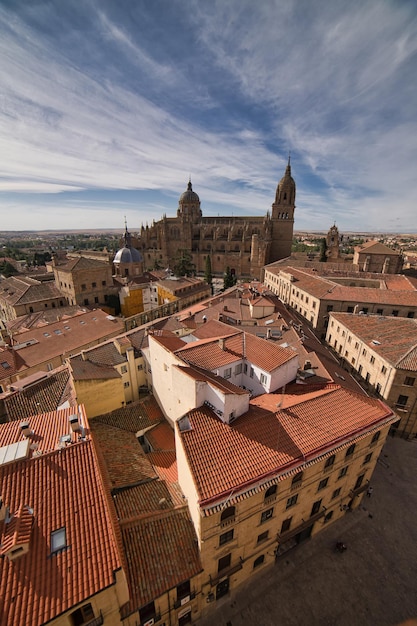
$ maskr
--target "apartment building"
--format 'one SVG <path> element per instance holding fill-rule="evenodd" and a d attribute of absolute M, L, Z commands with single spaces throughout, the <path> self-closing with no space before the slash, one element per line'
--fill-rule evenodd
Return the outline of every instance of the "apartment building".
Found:
<path fill-rule="evenodd" d="M 185 340 L 165 331 L 149 331 L 149 347 L 143 352 L 148 365 L 149 384 L 169 420 L 173 423 L 188 411 L 206 402 L 223 420 L 233 420 L 248 409 L 250 397 L 274 391 L 296 378 L 299 365 L 298 354 L 291 349 L 281 347 L 218 322 L 208 322 L 204 327 L 204 332 L 208 333 L 212 324 L 218 336 L 200 339 L 197 334 L 189 335 Z M 195 385 L 200 378 L 201 384 Z"/>
<path fill-rule="evenodd" d="M 343 313 L 331 313 L 326 335 L 326 341 L 344 361 L 346 366 L 358 374 L 367 388 L 372 390 L 387 402 L 397 415 L 396 429 L 400 435 L 408 438 L 417 436 L 417 320 L 370 315 L 355 315 Z"/>
<path fill-rule="evenodd" d="M 251 577 L 254 573 L 272 566 L 285 552 L 359 506 L 364 492 L 368 489 L 375 465 L 390 425 L 396 417 L 382 402 L 331 385 L 315 392 L 264 396 L 262 403 L 251 400 L 249 410 L 231 423 L 223 422 L 208 405 L 190 411 L 176 423 L 177 464 L 180 487 L 186 496 L 198 538 L 203 568 L 202 592 L 209 602 L 219 599 Z"/>
<path fill-rule="evenodd" d="M 42 311 L 66 306 L 68 303 L 64 294 L 59 291 L 53 282 L 42 282 L 32 278 L 20 276 L 13 276 L 0 282 L 0 324 L 4 329 L 7 322 L 15 319 L 21 316 Z"/>
<path fill-rule="evenodd" d="M 147 388 L 147 377 L 146 364 L 143 357 L 142 349 L 146 344 L 146 334 L 144 329 L 137 329 L 102 343 L 88 350 L 84 350 L 79 354 L 69 358 L 69 365 L 71 370 L 73 383 L 78 402 L 84 404 L 90 418 L 122 407 L 138 400 L 140 391 Z"/>
<path fill-rule="evenodd" d="M 130 600 L 116 524 L 116 516 L 112 501 L 106 494 L 100 476 L 95 447 L 90 434 L 88 421 L 83 406 L 78 406 L 32 417 L 28 420 L 0 424 L 0 481 L 1 487 L 0 510 L 0 594 L 1 600 L 0 625 L 41 626 L 45 624 L 60 626 L 87 624 L 116 626 L 121 623 L 121 608 Z"/>
<path fill-rule="evenodd" d="M 202 593 L 206 600 L 205 608 L 250 578 L 252 574 L 270 566 L 285 552 L 358 506 L 369 485 L 376 462 L 390 426 L 397 418 L 381 400 L 368 397 L 322 379 L 303 377 L 304 369 L 299 367 L 297 354 L 292 350 L 213 321 L 204 323 L 199 330 L 206 336 L 200 340 L 197 330 L 183 340 L 163 330 L 150 334 L 146 358 L 150 366 L 154 393 L 170 422 L 174 424 L 179 484 L 186 497 L 198 539 L 203 570 Z M 279 372 L 279 384 L 249 393 L 247 386 L 253 349 L 256 354 L 256 365 L 266 370 L 265 363 L 274 363 L 273 371 Z M 243 360 L 248 359 L 247 380 L 235 369 Z M 260 369 L 253 377 L 261 384 Z M 210 326 L 218 335 L 210 338 Z"/>
<path fill-rule="evenodd" d="M 0 384 L 4 391 L 15 382 L 38 372 L 45 372 L 50 371 L 64 364 L 68 357 L 92 346 L 100 343 L 111 337 L 119 335 L 125 329 L 122 321 L 107 314 L 98 308 L 97 310 L 83 312 L 47 325 L 37 327 L 13 336 L 13 345 L 0 348 Z"/>
<path fill-rule="evenodd" d="M 283 267 L 275 264 L 265 267 L 265 285 L 286 304 L 303 316 L 324 339 L 329 319 L 329 312 L 336 311 L 354 313 L 358 312 L 397 317 L 414 318 L 417 314 L 417 288 L 413 279 L 400 275 L 362 273 L 345 271 L 318 270 L 314 268 Z"/>

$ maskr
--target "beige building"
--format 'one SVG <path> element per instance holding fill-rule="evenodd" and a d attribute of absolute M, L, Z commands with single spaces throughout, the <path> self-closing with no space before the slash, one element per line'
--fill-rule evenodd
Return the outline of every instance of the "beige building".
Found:
<path fill-rule="evenodd" d="M 375 465 L 390 425 L 394 418 L 392 412 L 378 400 L 370 399 L 334 385 L 309 394 L 288 393 L 283 396 L 265 396 L 261 402 L 252 399 L 250 409 L 232 424 L 223 423 L 208 406 L 200 407 L 190 412 L 176 423 L 176 436 L 179 483 L 187 499 L 198 537 L 203 568 L 202 592 L 209 602 L 219 599 L 249 579 L 254 573 L 272 566 L 279 557 L 295 545 L 314 535 L 359 505 L 363 494 L 368 488 Z"/>
<path fill-rule="evenodd" d="M 145 268 L 164 267 L 171 265 L 181 249 L 191 253 L 197 273 L 204 273 L 207 255 L 210 257 L 213 274 L 223 275 L 228 266 L 238 276 L 249 276 L 259 278 L 264 265 L 290 255 L 293 235 L 296 186 L 291 174 L 291 167 L 289 161 L 285 173 L 278 184 L 272 210 L 264 216 L 256 217 L 204 217 L 201 208 L 199 195 L 192 189 L 191 180 L 186 190 L 180 197 L 176 217 L 164 217 L 149 227 L 142 227 L 139 238 L 135 242 L 135 246 L 142 254 Z"/>
<path fill-rule="evenodd" d="M 83 350 L 81 354 L 71 357 L 69 361 L 77 401 L 84 404 L 90 418 L 120 408 L 138 400 L 141 390 L 147 389 L 147 378 L 146 365 L 142 353 L 142 349 L 146 343 L 145 329 L 137 329 L 101 344 L 89 350 Z"/>
<path fill-rule="evenodd" d="M 326 336 L 326 341 L 344 361 L 346 366 L 361 376 L 364 385 L 373 390 L 391 406 L 397 415 L 396 429 L 400 435 L 408 438 L 417 436 L 417 320 L 410 319 L 340 313 L 331 313 Z"/>
<path fill-rule="evenodd" d="M 402 271 L 403 263 L 403 255 L 399 252 L 393 250 L 384 244 L 377 241 L 368 241 L 354 248 L 354 252 L 353 263 L 359 267 L 360 271 L 366 272 L 398 274 Z"/>
<path fill-rule="evenodd" d="M 2 487 L 0 502 L 0 594 L 1 600 L 0 625 L 41 626 L 45 624 L 60 626 L 87 624 L 116 626 L 121 623 L 121 609 L 130 600 L 113 503 L 104 490 L 100 475 L 96 452 L 83 407 L 79 406 L 33 417 L 23 422 L 15 421 L 0 425 L 0 483 Z"/>
<path fill-rule="evenodd" d="M 57 255 L 48 266 L 54 273 L 56 286 L 67 299 L 69 304 L 94 307 L 103 306 L 109 306 L 109 300 L 110 296 L 117 296 L 117 289 L 113 286 L 112 271 L 112 265 L 108 262 L 99 260 L 82 255 L 60 259 Z"/>
<path fill-rule="evenodd" d="M 270 265 L 265 268 L 265 285 L 286 304 L 296 310 L 324 338 L 329 319 L 329 313 L 333 311 L 338 312 L 359 313 L 411 318 L 417 317 L 417 288 L 414 282 L 406 276 L 385 274 L 363 274 L 355 272 L 309 268 L 305 268 L 277 265 Z"/>
<path fill-rule="evenodd" d="M 118 335 L 125 329 L 122 321 L 106 314 L 101 309 L 88 311 L 39 327 L 31 329 L 13 336 L 13 344 L 0 349 L 0 383 L 4 389 L 19 380 L 35 373 L 51 371 L 63 364 L 70 355 L 78 353 L 82 350 L 101 343 L 107 339 Z"/>
<path fill-rule="evenodd" d="M 4 329 L 7 322 L 13 320 L 21 316 L 42 311 L 66 306 L 68 303 L 66 297 L 57 288 L 52 281 L 42 282 L 32 278 L 20 276 L 13 276 L 0 282 L 0 324 Z"/>

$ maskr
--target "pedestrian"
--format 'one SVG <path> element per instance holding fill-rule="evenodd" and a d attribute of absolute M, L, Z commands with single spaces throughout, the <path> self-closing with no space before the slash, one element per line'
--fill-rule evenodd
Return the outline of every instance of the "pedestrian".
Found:
<path fill-rule="evenodd" d="M 369 486 L 367 490 L 367 497 L 370 498 L 373 492 L 373 487 L 371 486 Z"/>

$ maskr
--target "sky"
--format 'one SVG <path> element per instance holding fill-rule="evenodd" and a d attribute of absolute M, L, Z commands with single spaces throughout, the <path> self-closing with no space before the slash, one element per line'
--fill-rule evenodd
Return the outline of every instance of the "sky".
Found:
<path fill-rule="evenodd" d="M 0 0 L 0 230 L 123 229 L 125 219 L 131 232 L 164 216 L 175 216 L 179 197 L 190 179 L 201 200 L 203 215 L 260 216 L 270 210 L 290 152 L 292 171 L 297 187 L 295 230 L 327 230 L 335 223 L 341 232 L 417 232 L 417 5 L 415 0 L 211 0 Z"/>

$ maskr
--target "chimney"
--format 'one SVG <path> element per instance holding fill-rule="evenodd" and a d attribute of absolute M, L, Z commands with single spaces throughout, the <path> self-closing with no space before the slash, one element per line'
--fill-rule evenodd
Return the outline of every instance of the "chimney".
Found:
<path fill-rule="evenodd" d="M 271 329 L 269 328 L 267 329 L 266 338 L 269 339 L 271 338 Z"/>
<path fill-rule="evenodd" d="M 20 426 L 21 432 L 24 436 L 28 438 L 32 433 L 30 426 L 28 421 L 22 421 L 21 423 L 20 421 Z"/>
<path fill-rule="evenodd" d="M 72 414 L 71 416 L 70 414 L 69 421 L 70 425 L 73 432 L 80 432 L 81 430 L 81 426 L 79 420 L 79 418 L 77 414 Z"/>
<path fill-rule="evenodd" d="M 224 338 L 219 338 L 218 343 L 221 350 L 224 350 L 224 340 L 225 342 Z"/>

